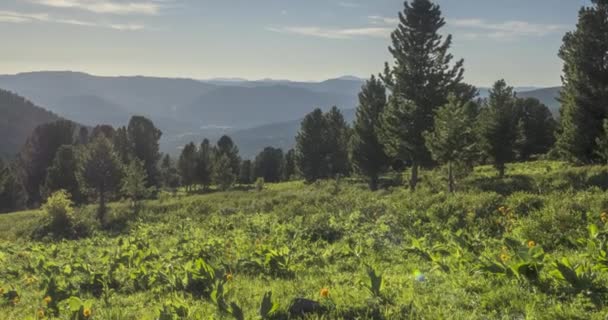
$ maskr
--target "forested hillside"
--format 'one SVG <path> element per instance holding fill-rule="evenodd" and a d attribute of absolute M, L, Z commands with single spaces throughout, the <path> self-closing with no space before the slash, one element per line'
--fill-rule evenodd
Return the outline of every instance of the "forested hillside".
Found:
<path fill-rule="evenodd" d="M 59 120 L 58 116 L 46 110 L 35 105 L 26 99 L 11 92 L 0 89 L 0 138 L 0 157 L 14 156 L 30 134 L 38 125 Z"/>

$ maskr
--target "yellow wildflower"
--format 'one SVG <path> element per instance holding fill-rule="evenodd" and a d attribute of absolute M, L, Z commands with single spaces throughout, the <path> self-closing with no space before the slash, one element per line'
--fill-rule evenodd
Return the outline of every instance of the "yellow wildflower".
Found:
<path fill-rule="evenodd" d="M 608 212 L 602 212 L 600 216 L 601 220 L 603 223 L 607 223 L 608 221 Z"/>
<path fill-rule="evenodd" d="M 504 252 L 500 254 L 500 260 L 504 263 L 508 262 L 510 259 L 510 258 L 509 254 L 508 254 Z"/>
<path fill-rule="evenodd" d="M 530 248 L 530 249 L 536 246 L 536 242 L 532 240 L 529 240 L 527 243 L 528 248 Z"/>
<path fill-rule="evenodd" d="M 83 311 L 83 315 L 85 318 L 89 318 L 90 317 L 92 313 L 90 309 L 88 308 L 84 308 Z"/>
<path fill-rule="evenodd" d="M 232 281 L 233 279 L 233 274 L 231 273 L 227 273 L 225 276 L 226 280 L 228 281 Z"/>
<path fill-rule="evenodd" d="M 0 295 L 3 295 L 5 291 L 3 287 L 2 289 L 0 286 Z"/>
<path fill-rule="evenodd" d="M 327 288 L 322 288 L 320 291 L 320 296 L 324 298 L 328 298 L 329 296 L 329 289 Z"/>
<path fill-rule="evenodd" d="M 41 319 L 45 317 L 45 313 L 44 310 L 45 309 L 39 308 L 37 312 L 37 316 L 40 320 Z"/>
<path fill-rule="evenodd" d="M 47 297 L 44 297 L 43 301 L 47 304 L 51 303 L 52 302 L 52 298 L 49 296 L 45 296 Z"/>

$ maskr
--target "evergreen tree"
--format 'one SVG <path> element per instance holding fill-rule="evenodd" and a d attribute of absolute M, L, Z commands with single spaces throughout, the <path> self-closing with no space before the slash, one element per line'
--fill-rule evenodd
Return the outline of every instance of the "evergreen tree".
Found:
<path fill-rule="evenodd" d="M 330 177 L 345 176 L 349 175 L 350 171 L 350 165 L 348 147 L 350 136 L 350 129 L 341 112 L 335 105 L 325 115 L 326 121 L 325 138 L 324 143 L 326 148 L 327 160 L 329 167 L 329 173 Z"/>
<path fill-rule="evenodd" d="M 271 147 L 267 147 L 261 152 L 256 156 L 255 163 L 255 178 L 263 178 L 265 182 L 269 182 L 273 183 L 280 182 L 284 175 L 284 158 L 283 151 L 279 148 L 276 149 Z"/>
<path fill-rule="evenodd" d="M 460 102 L 455 95 L 450 96 L 446 105 L 438 109 L 435 116 L 434 123 L 434 129 L 425 133 L 424 136 L 426 145 L 431 153 L 434 160 L 441 164 L 447 165 L 448 173 L 448 188 L 449 192 L 455 192 L 455 176 L 454 172 L 456 164 L 462 164 L 466 167 L 470 168 L 469 164 L 476 158 L 477 154 L 476 135 L 474 129 L 474 119 L 470 118 L 466 111 L 465 107 L 466 103 Z"/>
<path fill-rule="evenodd" d="M 596 155 L 601 159 L 604 164 L 608 164 L 608 119 L 604 119 L 603 126 L 603 132 L 596 140 L 597 147 L 596 151 Z"/>
<path fill-rule="evenodd" d="M 68 145 L 63 145 L 57 150 L 56 155 L 51 166 L 48 169 L 43 190 L 44 195 L 48 196 L 57 191 L 64 190 L 70 194 L 73 201 L 77 203 L 82 203 L 84 200 L 77 178 L 78 164 L 78 159 L 75 147 Z"/>
<path fill-rule="evenodd" d="M 301 124 L 301 127 L 296 137 L 296 161 L 299 171 L 307 182 L 313 182 L 319 179 L 325 178 L 329 176 L 329 165 L 327 161 L 327 149 L 325 141 L 326 126 L 326 120 L 321 109 L 317 108 L 305 117 Z"/>
<path fill-rule="evenodd" d="M 197 182 L 201 184 L 204 189 L 208 189 L 212 179 L 213 161 L 213 150 L 208 139 L 204 139 L 202 143 L 198 152 L 197 173 Z"/>
<path fill-rule="evenodd" d="M 162 135 L 161 131 L 155 127 L 151 120 L 141 116 L 133 116 L 130 120 L 127 128 L 128 138 L 133 155 L 144 163 L 148 179 L 148 186 L 159 186 L 159 174 L 157 166 L 161 156 L 159 150 L 159 141 Z"/>
<path fill-rule="evenodd" d="M 353 134 L 351 142 L 351 151 L 353 164 L 358 172 L 369 178 L 370 190 L 376 190 L 379 176 L 389 164 L 389 158 L 385 153 L 378 134 L 380 121 L 382 113 L 386 105 L 386 91 L 381 81 L 372 76 L 366 83 L 359 94 L 359 104 L 353 129 Z"/>
<path fill-rule="evenodd" d="M 226 155 L 230 161 L 230 166 L 232 170 L 232 174 L 236 177 L 239 173 L 240 165 L 239 150 L 230 137 L 224 134 L 217 142 L 216 150 L 217 152 L 216 157 L 219 158 L 223 155 Z"/>
<path fill-rule="evenodd" d="M 196 172 L 198 159 L 197 152 L 195 144 L 191 142 L 184 147 L 178 161 L 178 168 L 182 183 L 186 187 L 189 192 L 192 187 L 197 181 L 197 174 Z"/>
<path fill-rule="evenodd" d="M 15 171 L 10 165 L 3 162 L 0 157 L 0 213 L 16 211 L 23 208 L 25 206 L 26 196 L 22 186 L 19 182 Z"/>
<path fill-rule="evenodd" d="M 98 218 L 103 224 L 105 222 L 106 206 L 107 197 L 112 196 L 120 187 L 123 175 L 122 168 L 119 158 L 109 139 L 103 135 L 99 135 L 89 144 L 83 156 L 82 165 L 80 169 L 80 178 L 84 187 L 97 196 L 99 201 Z"/>
<path fill-rule="evenodd" d="M 608 0 L 592 0 L 593 5 L 589 7 L 584 7 L 579 11 L 578 22 L 576 30 L 568 33 L 564 36 L 559 55 L 564 62 L 562 79 L 563 85 L 560 98 L 562 105 L 560 112 L 560 127 L 557 142 L 557 149 L 567 160 L 583 163 L 591 163 L 599 160 L 596 150 L 597 146 L 597 139 L 603 132 L 603 120 L 608 118 L 608 68 L 606 68 L 606 54 L 608 47 Z"/>
<path fill-rule="evenodd" d="M 415 0 L 405 3 L 405 9 L 399 16 L 399 27 L 391 34 L 392 46 L 388 49 L 394 58 L 392 69 L 387 62 L 382 80 L 391 93 L 388 106 L 384 113 L 383 130 L 383 141 L 389 156 L 411 161 L 412 166 L 410 184 L 411 190 L 415 189 L 418 181 L 418 166 L 429 164 L 431 157 L 426 147 L 422 133 L 433 129 L 433 117 L 436 109 L 447 103 L 447 97 L 450 92 L 465 96 L 471 94 L 470 87 L 463 87 L 461 83 L 463 76 L 463 59 L 452 63 L 453 56 L 448 53 L 452 40 L 450 35 L 444 39 L 439 31 L 446 23 L 442 17 L 440 7 L 429 0 Z"/>
<path fill-rule="evenodd" d="M 177 169 L 174 165 L 169 154 L 166 154 L 163 158 L 161 162 L 160 168 L 161 182 L 164 188 L 174 190 L 179 187 L 180 183 L 180 178 L 179 173 Z"/>
<path fill-rule="evenodd" d="M 517 136 L 516 132 L 517 126 L 517 115 L 514 113 L 516 100 L 513 88 L 508 86 L 504 80 L 496 81 L 491 91 L 485 106 L 480 115 L 480 119 L 479 124 L 482 143 L 482 148 L 486 155 L 491 158 L 501 178 L 505 176 L 505 165 L 515 159 L 515 149 Z"/>
<path fill-rule="evenodd" d="M 147 186 L 147 173 L 143 161 L 142 161 L 134 157 L 125 168 L 125 174 L 120 192 L 129 199 L 131 200 L 131 206 L 135 213 L 138 211 L 140 207 L 141 201 L 150 195 L 151 191 Z"/>
<path fill-rule="evenodd" d="M 548 107 L 535 98 L 528 98 L 524 99 L 518 98 L 515 102 L 515 114 L 518 120 L 516 127 L 517 138 L 515 146 L 518 159 L 524 161 L 529 160 L 532 156 L 546 154 L 554 146 L 556 123 Z"/>
<path fill-rule="evenodd" d="M 249 185 L 253 183 L 253 168 L 252 161 L 250 160 L 245 160 L 241 162 L 238 183 L 246 185 Z"/>
<path fill-rule="evenodd" d="M 84 127 L 80 127 L 78 134 L 77 140 L 76 143 L 80 145 L 84 145 L 88 144 L 89 140 L 89 133 L 87 128 L 83 126 Z"/>
<path fill-rule="evenodd" d="M 213 179 L 216 184 L 220 190 L 224 191 L 229 189 L 234 184 L 236 177 L 233 172 L 232 168 L 232 164 L 231 160 L 227 154 L 222 154 L 220 153 L 218 158 L 216 158 L 214 165 L 214 170 Z"/>
<path fill-rule="evenodd" d="M 288 181 L 292 179 L 297 175 L 296 168 L 296 157 L 295 150 L 293 149 L 289 149 L 285 155 L 285 163 L 284 178 L 287 182 Z"/>
<path fill-rule="evenodd" d="M 128 165 L 134 155 L 130 144 L 127 129 L 125 126 L 118 128 L 115 132 L 113 136 L 113 144 L 115 149 L 118 154 L 119 158 L 123 164 Z"/>
<path fill-rule="evenodd" d="M 94 127 L 88 140 L 92 140 L 100 136 L 103 136 L 111 141 L 113 140 L 115 134 L 115 130 L 111 125 L 107 125 L 103 124 L 104 125 L 98 125 Z"/>
<path fill-rule="evenodd" d="M 27 140 L 19 155 L 19 167 L 21 171 L 21 180 L 27 193 L 29 206 L 34 206 L 41 202 L 41 193 L 40 187 L 44 185 L 47 174 L 47 170 L 51 165 L 55 157 L 57 150 L 63 145 L 69 145 L 73 143 L 74 131 L 74 125 L 71 121 L 62 120 L 55 122 L 41 125 L 36 128 Z"/>

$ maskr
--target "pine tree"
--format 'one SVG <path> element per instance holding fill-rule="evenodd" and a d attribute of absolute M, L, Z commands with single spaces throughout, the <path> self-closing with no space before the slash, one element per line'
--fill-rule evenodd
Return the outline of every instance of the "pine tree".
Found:
<path fill-rule="evenodd" d="M 518 160 L 525 161 L 529 160 L 532 156 L 546 154 L 555 145 L 555 130 L 557 125 L 548 107 L 535 98 L 517 98 L 515 102 L 515 108 L 514 112 L 517 118 L 517 139 L 515 147 Z"/>
<path fill-rule="evenodd" d="M 327 149 L 325 141 L 326 126 L 326 120 L 321 109 L 316 109 L 306 116 L 302 122 L 301 127 L 296 137 L 296 161 L 299 171 L 307 182 L 313 182 L 319 179 L 325 178 L 329 176 L 329 165 L 327 162 Z"/>
<path fill-rule="evenodd" d="M 384 153 L 384 148 L 379 139 L 379 127 L 382 113 L 387 103 L 386 91 L 381 81 L 372 76 L 366 83 L 359 94 L 359 104 L 353 129 L 353 134 L 351 142 L 351 151 L 353 164 L 358 171 L 369 179 L 369 185 L 371 190 L 377 189 L 379 175 L 385 170 L 389 163 L 389 157 Z"/>
<path fill-rule="evenodd" d="M 115 150 L 109 139 L 103 135 L 99 135 L 88 145 L 83 157 L 80 173 L 81 184 L 97 196 L 99 201 L 98 218 L 103 224 L 105 222 L 106 204 L 107 197 L 113 195 L 120 187 L 123 175 L 122 165 Z"/>
<path fill-rule="evenodd" d="M 159 141 L 162 135 L 161 131 L 155 127 L 152 121 L 142 116 L 135 116 L 130 119 L 127 130 L 128 136 L 128 140 L 130 144 L 130 148 L 134 156 L 143 162 L 146 170 L 148 182 L 148 186 L 159 186 L 159 174 L 157 166 L 161 156 L 159 150 Z"/>
<path fill-rule="evenodd" d="M 227 154 L 220 154 L 218 158 L 216 158 L 214 165 L 214 170 L 213 179 L 216 184 L 220 190 L 224 191 L 229 189 L 234 184 L 236 176 L 234 174 L 232 168 L 232 164 L 231 160 Z"/>
<path fill-rule="evenodd" d="M 15 211 L 24 208 L 26 199 L 25 190 L 24 192 L 23 187 L 19 182 L 15 171 L 10 164 L 4 163 L 0 157 L 0 213 Z"/>
<path fill-rule="evenodd" d="M 239 150 L 230 137 L 224 134 L 217 142 L 216 148 L 217 152 L 216 157 L 221 157 L 222 155 L 226 155 L 230 161 L 230 166 L 232 170 L 232 173 L 234 176 L 238 176 L 240 165 Z"/>
<path fill-rule="evenodd" d="M 118 154 L 119 158 L 124 165 L 128 165 L 134 155 L 129 139 L 127 129 L 125 126 L 116 129 L 112 140 L 115 149 Z"/>
<path fill-rule="evenodd" d="M 280 148 L 276 149 L 271 147 L 267 147 L 261 152 L 256 156 L 254 168 L 254 178 L 263 178 L 265 182 L 275 183 L 281 181 L 284 175 L 284 157 L 283 152 Z"/>
<path fill-rule="evenodd" d="M 198 153 L 197 166 L 196 170 L 197 174 L 197 182 L 201 184 L 206 191 L 211 183 L 212 178 L 213 156 L 213 152 L 212 148 L 208 139 L 204 139 L 200 146 Z"/>
<path fill-rule="evenodd" d="M 433 128 L 433 117 L 436 110 L 447 102 L 447 97 L 450 92 L 465 96 L 471 94 L 470 87 L 463 87 L 461 83 L 463 76 L 463 59 L 452 63 L 453 56 L 448 53 L 452 40 L 451 36 L 446 36 L 445 41 L 439 31 L 446 23 L 442 17 L 440 7 L 429 0 L 415 0 L 405 3 L 405 9 L 399 16 L 400 23 L 397 29 L 391 34 L 392 46 L 388 49 L 394 58 L 394 63 L 392 69 L 387 62 L 382 80 L 391 93 L 388 106 L 384 114 L 383 133 L 383 141 L 389 156 L 410 161 L 412 165 L 410 187 L 414 191 L 418 181 L 418 170 L 421 165 L 428 165 L 431 161 L 431 157 L 426 147 L 422 133 Z"/>
<path fill-rule="evenodd" d="M 335 105 L 324 115 L 326 126 L 324 143 L 326 148 L 327 160 L 329 167 L 329 176 L 331 177 L 346 176 L 350 174 L 350 162 L 349 158 L 348 147 L 350 136 L 350 129 L 341 112 Z"/>
<path fill-rule="evenodd" d="M 198 159 L 197 152 L 195 144 L 191 142 L 184 147 L 178 161 L 178 168 L 182 183 L 186 187 L 189 192 L 192 187 L 197 181 L 197 174 L 196 172 Z"/>
<path fill-rule="evenodd" d="M 113 141 L 116 131 L 111 125 L 101 124 L 103 125 L 98 125 L 94 127 L 88 140 L 92 140 L 99 137 L 99 136 L 103 136 L 111 141 Z"/>
<path fill-rule="evenodd" d="M 560 112 L 560 127 L 556 146 L 561 155 L 568 160 L 583 163 L 591 163 L 599 160 L 596 150 L 597 146 L 597 139 L 603 132 L 603 120 L 608 118 L 608 68 L 606 68 L 606 53 L 608 49 L 608 0 L 592 0 L 593 5 L 589 7 L 584 7 L 579 11 L 578 22 L 576 30 L 568 33 L 564 36 L 559 55 L 564 62 L 562 79 L 563 85 L 560 98 L 562 105 Z"/>
<path fill-rule="evenodd" d="M 41 202 L 41 193 L 40 187 L 44 185 L 47 174 L 47 170 L 51 165 L 55 157 L 57 150 L 63 145 L 70 145 L 73 143 L 74 131 L 75 126 L 71 121 L 61 120 L 56 122 L 41 125 L 36 128 L 27 140 L 19 155 L 19 166 L 21 173 L 21 180 L 27 193 L 29 206 L 34 206 Z"/>
<path fill-rule="evenodd" d="M 296 170 L 296 157 L 295 150 L 293 149 L 289 149 L 285 155 L 285 165 L 284 178 L 287 182 L 295 177 L 297 173 Z"/>
<path fill-rule="evenodd" d="M 43 188 L 45 196 L 48 196 L 57 191 L 64 190 L 70 194 L 73 201 L 77 203 L 82 203 L 84 200 L 77 177 L 78 165 L 78 159 L 75 148 L 70 145 L 63 145 L 58 150 L 51 166 L 48 168 L 44 188 Z"/>
<path fill-rule="evenodd" d="M 482 149 L 488 157 L 492 159 L 495 167 L 499 173 L 499 177 L 504 177 L 505 173 L 506 164 L 515 159 L 515 149 L 517 136 L 516 132 L 517 126 L 517 115 L 514 113 L 516 100 L 513 88 L 508 86 L 504 80 L 501 80 L 496 82 L 490 91 L 490 95 L 480 115 L 479 125 L 482 143 Z"/>
<path fill-rule="evenodd" d="M 163 158 L 161 162 L 160 168 L 161 182 L 164 188 L 171 189 L 169 190 L 174 190 L 179 187 L 180 183 L 180 178 L 179 173 L 177 169 L 173 164 L 172 160 L 169 154 L 166 154 Z"/>
<path fill-rule="evenodd" d="M 427 131 L 424 135 L 426 145 L 431 153 L 434 160 L 441 164 L 447 165 L 448 173 L 448 188 L 449 192 L 455 192 L 455 176 L 454 172 L 456 164 L 461 164 L 465 167 L 469 167 L 469 165 L 477 155 L 476 135 L 474 129 L 474 124 L 473 119 L 468 116 L 465 107 L 466 103 L 460 102 L 454 94 L 448 98 L 448 103 L 437 110 L 434 121 L 434 129 L 431 131 Z"/>
<path fill-rule="evenodd" d="M 603 132 L 596 140 L 597 147 L 596 151 L 596 155 L 602 160 L 604 164 L 608 164 L 608 119 L 604 119 L 603 126 Z"/>
<path fill-rule="evenodd" d="M 249 185 L 253 183 L 253 168 L 252 161 L 250 160 L 245 160 L 241 162 L 241 164 L 239 174 L 238 183 L 245 185 Z"/>
<path fill-rule="evenodd" d="M 143 161 L 136 158 L 133 158 L 125 168 L 125 174 L 120 192 L 129 199 L 131 200 L 131 206 L 134 212 L 138 211 L 140 207 L 141 201 L 150 195 L 151 191 L 147 186 L 147 173 Z"/>

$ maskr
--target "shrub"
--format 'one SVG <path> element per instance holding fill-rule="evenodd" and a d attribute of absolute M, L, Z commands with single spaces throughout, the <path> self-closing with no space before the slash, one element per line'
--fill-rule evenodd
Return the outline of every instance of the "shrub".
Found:
<path fill-rule="evenodd" d="M 264 178 L 260 177 L 256 179 L 255 184 L 255 190 L 259 192 L 263 190 L 265 187 L 265 182 Z"/>
<path fill-rule="evenodd" d="M 73 225 L 73 203 L 70 198 L 70 194 L 63 190 L 61 190 L 54 193 L 48 198 L 46 203 L 41 208 L 50 219 L 50 232 L 59 235 L 69 236 L 71 233 Z"/>

